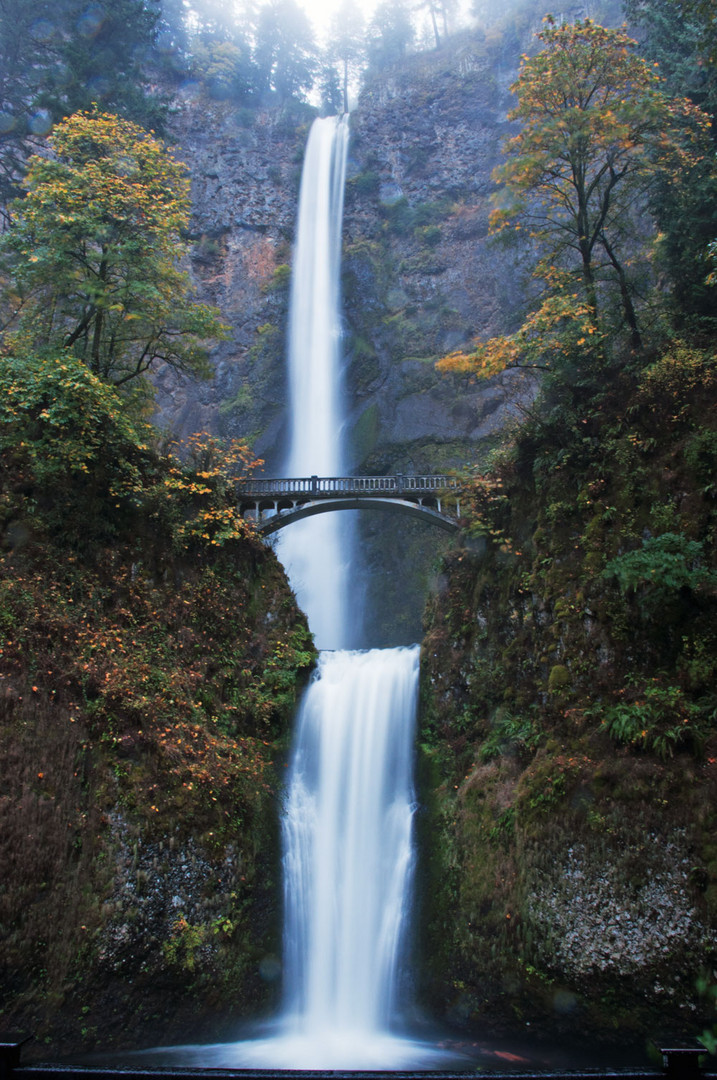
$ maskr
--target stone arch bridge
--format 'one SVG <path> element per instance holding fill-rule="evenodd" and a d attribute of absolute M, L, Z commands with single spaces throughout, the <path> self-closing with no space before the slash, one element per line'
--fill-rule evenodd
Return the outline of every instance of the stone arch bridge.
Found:
<path fill-rule="evenodd" d="M 373 509 L 398 511 L 418 517 L 448 531 L 458 530 L 460 517 L 459 486 L 457 478 L 446 475 L 412 476 L 398 474 L 391 476 L 280 478 L 252 478 L 237 484 L 237 494 L 240 513 L 255 520 L 260 534 L 267 536 L 296 521 L 322 513 L 348 509 Z"/>

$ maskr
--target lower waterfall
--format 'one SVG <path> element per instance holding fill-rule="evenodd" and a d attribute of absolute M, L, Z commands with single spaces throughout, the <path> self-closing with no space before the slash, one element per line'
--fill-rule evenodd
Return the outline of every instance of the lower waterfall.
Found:
<path fill-rule="evenodd" d="M 286 1022 L 295 1030 L 316 1038 L 358 1047 L 378 1031 L 388 1030 L 394 1017 L 407 920 L 413 862 L 412 823 L 414 808 L 412 761 L 418 667 L 418 647 L 406 649 L 324 653 L 301 710 L 284 822 L 285 956 Z"/>
<path fill-rule="evenodd" d="M 401 1005 L 405 1003 L 406 958 L 414 863 L 413 820 L 416 808 L 413 781 L 413 754 L 418 684 L 419 646 L 375 650 L 322 652 L 299 713 L 282 826 L 285 918 L 284 939 L 284 1003 L 279 1017 L 261 1026 L 259 1036 L 232 1043 L 174 1048 L 174 1057 L 166 1051 L 164 1060 L 219 1068 L 376 1070 L 439 1069 L 462 1055 L 408 1036 L 401 1022 Z"/>
<path fill-rule="evenodd" d="M 300 710 L 282 827 L 285 912 L 284 949 L 284 1008 L 266 1037 L 205 1049 L 207 1064 L 276 1068 L 372 1069 L 436 1068 L 447 1058 L 443 1051 L 397 1033 L 405 965 L 414 854 L 412 831 L 415 803 L 413 783 L 413 750 L 417 699 L 419 648 L 415 646 L 381 650 L 323 652 Z"/>

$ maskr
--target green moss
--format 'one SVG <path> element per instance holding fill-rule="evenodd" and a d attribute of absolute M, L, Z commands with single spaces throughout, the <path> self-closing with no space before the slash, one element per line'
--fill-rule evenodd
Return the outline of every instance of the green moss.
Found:
<path fill-rule="evenodd" d="M 353 427 L 349 437 L 356 458 L 363 460 L 371 454 L 377 442 L 379 431 L 379 409 L 377 404 L 373 403 L 361 413 Z"/>
<path fill-rule="evenodd" d="M 570 680 L 570 675 L 568 669 L 563 665 L 554 665 L 550 671 L 548 681 L 548 689 L 550 693 L 559 693 L 568 687 Z"/>
<path fill-rule="evenodd" d="M 429 247 L 434 247 L 442 240 L 442 230 L 436 225 L 417 226 L 414 231 L 414 235 L 418 242 Z"/>
<path fill-rule="evenodd" d="M 380 179 L 379 175 L 373 171 L 368 169 L 350 178 L 347 182 L 347 194 L 350 194 L 352 190 L 364 197 L 372 197 L 378 194 Z"/>
<path fill-rule="evenodd" d="M 287 264 L 278 264 L 275 268 L 269 281 L 264 288 L 264 292 L 275 291 L 284 291 L 288 290 L 291 279 L 291 267 Z"/>

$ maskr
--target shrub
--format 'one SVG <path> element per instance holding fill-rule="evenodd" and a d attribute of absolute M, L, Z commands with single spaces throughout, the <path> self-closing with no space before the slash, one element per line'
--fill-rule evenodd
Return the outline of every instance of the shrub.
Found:
<path fill-rule="evenodd" d="M 628 689 L 633 698 L 604 708 L 599 706 L 591 710 L 591 715 L 600 715 L 602 724 L 614 741 L 639 749 L 652 751 L 662 758 L 671 757 L 676 749 L 690 745 L 698 749 L 703 742 L 704 734 L 700 721 L 702 711 L 698 705 L 687 700 L 680 688 L 672 685 L 663 686 L 654 680 L 644 686 L 641 693 Z"/>

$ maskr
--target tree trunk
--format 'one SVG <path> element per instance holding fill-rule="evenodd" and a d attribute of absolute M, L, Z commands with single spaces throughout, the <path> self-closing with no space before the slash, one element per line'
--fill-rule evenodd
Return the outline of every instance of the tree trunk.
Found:
<path fill-rule="evenodd" d="M 625 320 L 630 331 L 630 338 L 632 349 L 638 349 L 642 347 L 642 340 L 628 282 L 623 268 L 616 256 L 614 250 L 603 233 L 600 233 L 600 241 L 617 275 Z"/>

